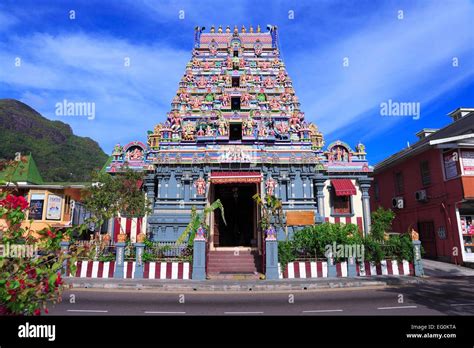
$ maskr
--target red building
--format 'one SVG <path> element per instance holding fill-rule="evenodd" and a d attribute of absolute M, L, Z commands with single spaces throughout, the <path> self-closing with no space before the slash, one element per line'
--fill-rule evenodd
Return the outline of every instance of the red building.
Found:
<path fill-rule="evenodd" d="M 406 233 L 413 228 L 418 232 L 427 258 L 433 258 L 455 263 L 474 262 L 474 109 L 459 108 L 449 114 L 453 122 L 441 129 L 424 129 L 417 134 L 419 140 L 414 144 L 387 158 L 375 166 L 371 197 L 371 206 L 374 211 L 380 206 L 391 209 L 397 214 L 392 226 L 394 232 Z"/>

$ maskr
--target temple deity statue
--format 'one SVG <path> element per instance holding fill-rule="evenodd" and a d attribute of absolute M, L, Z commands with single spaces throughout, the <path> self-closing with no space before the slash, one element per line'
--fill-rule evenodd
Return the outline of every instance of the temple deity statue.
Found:
<path fill-rule="evenodd" d="M 268 134 L 268 130 L 263 121 L 260 121 L 258 124 L 258 136 L 261 137 L 266 137 Z"/>
<path fill-rule="evenodd" d="M 193 58 L 192 63 L 192 67 L 195 68 L 200 68 L 200 63 L 199 59 L 195 58 Z"/>
<path fill-rule="evenodd" d="M 290 126 L 291 130 L 296 132 L 297 131 L 300 129 L 301 125 L 301 120 L 298 113 L 294 112 L 296 113 L 293 113 L 289 121 Z"/>
<path fill-rule="evenodd" d="M 277 77 L 277 81 L 281 84 L 285 83 L 286 81 L 286 74 L 284 70 L 282 68 L 279 73 Z"/>
<path fill-rule="evenodd" d="M 171 130 L 175 132 L 179 131 L 181 128 L 181 117 L 178 112 L 172 112 L 169 116 L 169 121 Z"/>
<path fill-rule="evenodd" d="M 190 84 L 194 82 L 195 78 L 191 70 L 187 70 L 186 73 L 185 77 L 185 81 Z"/>
<path fill-rule="evenodd" d="M 179 93 L 179 98 L 182 103 L 188 103 L 189 101 L 189 97 L 188 93 L 187 93 L 185 88 L 181 88 L 180 92 Z"/>
<path fill-rule="evenodd" d="M 360 142 L 356 145 L 356 151 L 359 153 L 366 153 L 365 150 L 365 145 Z"/>
<path fill-rule="evenodd" d="M 252 136 L 253 134 L 253 130 L 254 122 L 252 118 L 252 117 L 249 116 L 248 118 L 244 120 L 243 125 L 243 130 L 244 136 Z"/>
<path fill-rule="evenodd" d="M 193 123 L 191 122 L 187 122 L 183 127 L 183 140 L 188 140 L 186 141 L 194 140 L 195 127 Z"/>
<path fill-rule="evenodd" d="M 191 104 L 193 109 L 196 110 L 200 109 L 202 103 L 199 97 L 197 96 L 196 95 L 193 99 Z"/>
<path fill-rule="evenodd" d="M 228 128 L 229 126 L 227 121 L 224 117 L 220 116 L 218 120 L 218 131 L 220 136 L 227 136 L 228 134 Z"/>
<path fill-rule="evenodd" d="M 222 96 L 222 100 L 221 100 L 223 108 L 224 107 L 228 107 L 230 104 L 230 97 L 229 95 L 224 93 Z"/>
<path fill-rule="evenodd" d="M 135 161 L 142 160 L 143 158 L 143 151 L 137 147 L 132 150 L 127 152 L 126 155 L 126 159 L 131 161 Z"/>
<path fill-rule="evenodd" d="M 227 69 L 230 69 L 228 70 L 232 69 L 233 65 L 233 62 L 231 57 L 229 55 L 226 60 L 226 63 Z"/>
<path fill-rule="evenodd" d="M 280 102 L 278 101 L 277 97 L 272 98 L 269 102 L 269 104 L 272 110 L 279 110 L 281 106 Z"/>
<path fill-rule="evenodd" d="M 201 88 L 201 89 L 206 87 L 207 83 L 207 82 L 206 78 L 202 75 L 198 81 L 197 84 L 198 87 Z"/>
<path fill-rule="evenodd" d="M 273 88 L 274 87 L 274 83 L 273 79 L 269 76 L 264 80 L 264 86 L 269 89 Z"/>
<path fill-rule="evenodd" d="M 199 178 L 195 181 L 194 186 L 196 187 L 197 195 L 202 196 L 206 195 L 205 194 L 206 188 L 206 182 L 203 178 Z"/>
<path fill-rule="evenodd" d="M 121 155 L 123 152 L 123 147 L 119 144 L 117 144 L 114 146 L 113 155 Z"/>
<path fill-rule="evenodd" d="M 266 182 L 265 184 L 266 190 L 266 194 L 270 196 L 272 196 L 274 195 L 274 191 L 277 183 L 272 177 L 269 177 Z"/>
<path fill-rule="evenodd" d="M 241 96 L 241 105 L 244 106 L 249 106 L 250 104 L 251 95 L 248 93 L 244 92 Z"/>

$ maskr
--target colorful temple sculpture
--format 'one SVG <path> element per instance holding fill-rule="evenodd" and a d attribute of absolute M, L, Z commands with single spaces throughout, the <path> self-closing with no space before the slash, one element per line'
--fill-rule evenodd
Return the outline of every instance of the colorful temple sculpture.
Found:
<path fill-rule="evenodd" d="M 217 211 L 209 216 L 210 249 L 229 247 L 244 247 L 260 251 L 264 237 L 259 227 L 260 214 L 252 198 L 253 194 L 274 195 L 283 201 L 287 232 L 279 229 L 277 235 L 279 239 L 305 226 L 327 221 L 358 224 L 361 233 L 368 233 L 370 226 L 369 188 L 371 167 L 367 163 L 364 144 L 359 144 L 353 148 L 340 140 L 325 146 L 323 135 L 313 123 L 307 122 L 279 51 L 277 27 L 272 27 L 264 33 L 259 27 L 224 29 L 220 26 L 204 33 L 204 28 L 196 27 L 194 49 L 164 122 L 158 124 L 149 132 L 147 143 L 133 142 L 124 147 L 116 146 L 111 161 L 106 165 L 107 172 L 116 172 L 127 166 L 147 172 L 144 186 L 148 197 L 153 206 L 153 211 L 147 218 L 147 233 L 156 241 L 176 241 L 188 223 L 192 206 L 199 210 L 219 198 L 223 204 L 227 225 Z"/>

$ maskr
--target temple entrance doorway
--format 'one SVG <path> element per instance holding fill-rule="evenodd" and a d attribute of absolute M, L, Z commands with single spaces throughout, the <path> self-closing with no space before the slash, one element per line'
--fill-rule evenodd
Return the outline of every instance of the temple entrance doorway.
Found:
<path fill-rule="evenodd" d="M 256 221 L 257 217 L 257 207 L 252 197 L 257 191 L 257 184 L 233 183 L 230 184 L 214 184 L 214 200 L 220 199 L 224 207 L 225 220 L 228 224 L 224 224 L 220 210 L 214 211 L 213 228 L 213 247 L 257 247 Z"/>

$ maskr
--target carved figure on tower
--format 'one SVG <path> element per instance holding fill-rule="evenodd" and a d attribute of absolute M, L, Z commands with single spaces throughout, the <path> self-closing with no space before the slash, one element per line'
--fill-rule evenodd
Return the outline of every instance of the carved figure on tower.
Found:
<path fill-rule="evenodd" d="M 277 182 L 271 177 L 269 177 L 266 182 L 265 184 L 266 190 L 266 194 L 270 196 L 273 196 L 274 192 Z"/>
<path fill-rule="evenodd" d="M 202 178 L 200 177 L 195 181 L 194 186 L 196 187 L 197 195 L 202 196 L 204 196 L 206 191 L 206 181 Z"/>
<path fill-rule="evenodd" d="M 206 87 L 207 83 L 207 82 L 206 78 L 202 75 L 198 81 L 197 84 L 198 87 L 202 89 Z"/>
<path fill-rule="evenodd" d="M 269 76 L 264 80 L 264 86 L 269 89 L 273 88 L 274 87 L 274 83 L 273 79 Z"/>
<path fill-rule="evenodd" d="M 227 121 L 224 117 L 220 116 L 218 120 L 218 131 L 220 136 L 227 136 L 228 134 L 228 128 L 229 126 Z"/>
<path fill-rule="evenodd" d="M 250 115 L 248 118 L 244 120 L 243 125 L 243 130 L 244 136 L 252 136 L 253 134 L 253 130 L 254 122 L 252 117 Z"/>

